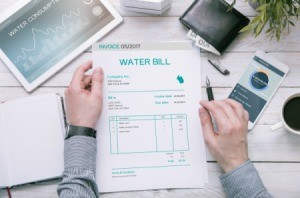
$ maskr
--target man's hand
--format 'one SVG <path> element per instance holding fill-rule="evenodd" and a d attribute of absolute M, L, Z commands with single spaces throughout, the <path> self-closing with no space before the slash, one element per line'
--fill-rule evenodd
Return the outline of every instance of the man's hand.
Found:
<path fill-rule="evenodd" d="M 95 128 L 96 123 L 100 117 L 102 110 L 102 97 L 103 75 L 103 71 L 100 67 L 95 69 L 92 75 L 85 75 L 85 73 L 92 68 L 92 62 L 88 62 L 83 65 L 77 68 L 74 74 L 73 78 L 69 87 L 65 92 L 65 96 L 67 113 L 68 120 L 71 125 Z"/>
<path fill-rule="evenodd" d="M 202 108 L 199 109 L 199 115 L 201 120 L 202 128 L 203 133 L 205 142 L 209 151 L 216 159 L 225 172 L 229 172 L 243 163 L 248 160 L 247 135 L 247 129 L 249 116 L 247 111 L 243 107 L 240 103 L 230 99 L 226 99 L 221 101 L 213 101 L 209 102 L 205 101 L 201 101 Z M 214 130 L 210 113 L 211 113 L 218 127 L 218 131 Z"/>

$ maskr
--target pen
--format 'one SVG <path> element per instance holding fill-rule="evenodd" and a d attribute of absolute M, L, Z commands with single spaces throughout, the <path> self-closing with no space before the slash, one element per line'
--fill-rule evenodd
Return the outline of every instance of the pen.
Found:
<path fill-rule="evenodd" d="M 210 101 L 214 100 L 214 98 L 212 88 L 210 85 L 210 81 L 206 75 L 206 87 L 207 85 L 206 89 L 208 97 L 209 102 Z"/>
<path fill-rule="evenodd" d="M 223 67 L 221 63 L 217 60 L 212 60 L 208 59 L 208 62 L 213 66 L 220 72 L 224 75 L 228 75 L 230 74 L 229 70 Z"/>

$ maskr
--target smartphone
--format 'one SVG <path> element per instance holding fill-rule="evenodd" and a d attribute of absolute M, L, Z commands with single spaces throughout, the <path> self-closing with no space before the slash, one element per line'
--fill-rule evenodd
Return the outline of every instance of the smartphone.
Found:
<path fill-rule="evenodd" d="M 241 103 L 245 109 L 249 112 L 249 119 L 248 130 L 252 129 L 265 108 L 278 88 L 281 83 L 287 74 L 289 70 L 288 66 L 281 62 L 275 59 L 268 54 L 262 51 L 257 51 L 254 57 L 248 66 L 238 82 L 234 87 L 229 96 L 229 98 Z"/>

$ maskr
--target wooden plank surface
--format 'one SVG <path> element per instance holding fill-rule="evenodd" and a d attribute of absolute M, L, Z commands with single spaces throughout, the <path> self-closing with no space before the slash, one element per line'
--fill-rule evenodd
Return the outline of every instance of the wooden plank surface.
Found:
<path fill-rule="evenodd" d="M 300 88 L 280 88 L 275 95 L 261 117 L 258 122 L 259 125 L 272 125 L 278 122 L 280 118 L 281 107 L 286 97 L 295 93 L 300 93 Z M 61 86 L 56 87 L 52 86 L 53 87 L 43 87 L 39 88 L 31 94 L 26 92 L 22 87 L 0 87 L 0 101 L 5 101 L 10 100 L 29 95 L 33 95 L 42 93 L 55 92 L 61 93 L 63 95 L 65 87 Z M 228 97 L 229 94 L 232 88 L 224 88 L 217 87 L 213 88 L 214 94 L 216 99 L 220 100 Z M 201 88 L 202 95 L 202 99 L 207 100 L 206 92 L 205 88 Z M 70 72 L 70 79 L 72 74 Z M 71 81 L 67 81 L 68 83 Z M 200 91 L 200 85 L 199 88 Z"/>
<path fill-rule="evenodd" d="M 104 38 L 103 41 L 128 41 L 126 40 L 137 41 L 146 40 L 148 41 L 155 40 L 159 41 L 160 40 L 166 41 L 171 40 L 181 40 L 186 38 L 187 29 L 179 22 L 178 18 L 182 12 L 178 12 L 177 16 L 155 17 L 151 17 L 147 16 L 143 17 L 128 17 L 125 15 L 123 24 Z M 289 35 L 287 32 L 283 33 L 282 39 L 280 44 L 275 40 L 270 41 L 265 39 L 265 35 L 255 39 L 251 35 L 243 36 L 239 36 L 228 48 L 225 52 L 234 52 L 249 51 L 253 52 L 259 49 L 271 52 L 281 52 L 300 51 L 300 45 L 298 45 L 300 38 L 300 28 L 291 28 L 292 30 Z M 16 2 L 16 0 L 5 0 L 4 3 L 0 4 L 0 11 L 9 8 L 9 2 Z M 246 4 L 238 1 L 237 8 L 250 7 Z M 177 3 L 179 8 L 181 4 L 185 5 L 187 1 L 178 1 Z M 299 26 L 300 21 L 295 21 L 295 25 Z M 119 2 L 119 0 L 114 0 L 113 3 Z M 173 8 L 174 10 L 176 6 Z"/>
<path fill-rule="evenodd" d="M 300 136 L 288 133 L 287 131 L 283 129 L 273 132 L 270 129 L 270 124 L 274 124 L 280 121 L 279 115 L 280 111 L 280 107 L 283 102 L 284 97 L 295 92 L 300 92 L 300 88 L 295 89 L 297 90 L 285 88 L 279 90 L 276 96 L 272 101 L 269 106 L 264 113 L 258 123 L 253 130 L 249 132 L 248 138 L 249 154 L 250 159 L 256 162 L 264 161 L 269 162 L 300 162 L 300 156 L 295 150 L 300 150 Z M 2 101 L 15 99 L 29 95 L 23 88 L 19 87 L 0 87 L 0 98 Z M 54 92 L 63 95 L 65 88 L 63 87 L 46 87 L 44 88 L 40 88 L 35 91 L 30 95 L 36 95 L 46 93 L 52 93 Z M 215 88 L 214 91 L 216 99 L 221 99 L 226 97 L 231 89 Z M 203 99 L 206 99 L 205 89 L 202 90 Z M 208 161 L 214 161 L 214 159 L 208 154 Z"/>
<path fill-rule="evenodd" d="M 173 3 L 171 9 L 170 9 L 161 16 L 167 17 L 174 16 L 180 16 L 191 4 L 194 0 L 173 0 Z M 145 14 L 130 12 L 125 11 L 121 6 L 120 0 L 111 0 L 112 5 L 115 7 L 122 16 L 131 16 L 140 17 L 149 16 L 149 14 Z M 244 1 L 237 1 L 237 3 L 235 6 L 235 8 L 245 15 L 249 17 L 254 16 L 256 12 Z M 233 2 L 227 0 L 228 3 Z"/>
<path fill-rule="evenodd" d="M 191 4 L 194 0 L 173 0 L 173 3 L 171 9 L 170 9 L 162 15 L 163 17 L 180 16 Z M 120 0 L 110 0 L 111 3 L 122 16 L 129 17 L 142 17 L 149 16 L 156 17 L 156 15 L 145 14 L 132 12 L 128 12 L 123 9 L 122 9 L 121 5 Z M 243 1 L 237 1 L 237 3 L 235 6 L 235 8 L 245 15 L 249 17 L 254 16 L 256 12 L 245 2 Z M 16 0 L 1 0 L 0 3 L 0 13 L 4 11 L 8 8 L 14 3 L 18 1 Z M 226 0 L 228 3 L 232 2 L 232 0 Z"/>
<path fill-rule="evenodd" d="M 225 53 L 221 57 L 208 53 L 201 53 L 202 82 L 202 86 L 205 87 L 205 76 L 208 75 L 211 81 L 213 87 L 223 87 L 228 88 L 234 86 L 238 80 L 241 74 L 245 69 L 249 63 L 254 54 L 253 52 L 245 52 L 243 53 Z M 290 70 L 286 78 L 283 82 L 281 86 L 283 88 L 295 88 L 300 87 L 300 82 L 299 78 L 300 74 L 300 52 L 272 52 L 271 55 L 277 58 L 289 66 Z M 63 69 L 56 75 L 42 85 L 42 87 L 61 86 L 66 86 L 69 84 L 71 77 L 77 66 L 87 61 L 92 59 L 92 55 L 89 51 L 81 55 L 67 66 Z M 20 84 L 9 70 L 0 59 L 0 79 L 4 79 L 0 81 L 0 86 L 5 87 L 19 87 Z M 229 69 L 231 73 L 229 76 L 225 76 L 221 75 L 218 71 L 209 64 L 207 60 L 208 59 L 219 59 L 221 63 Z"/>
<path fill-rule="evenodd" d="M 257 126 L 248 134 L 249 157 L 255 164 L 268 190 L 276 197 L 299 197 L 300 191 L 299 187 L 300 179 L 300 156 L 297 151 L 300 150 L 300 136 L 289 134 L 284 128 L 272 133 L 269 126 L 276 123 L 280 120 L 280 109 L 285 98 L 291 94 L 300 92 L 300 21 L 296 20 L 296 28 L 292 28 L 290 34 L 284 33 L 279 43 L 275 40 L 269 41 L 263 36 L 254 39 L 250 35 L 238 37 L 228 48 L 224 54 L 220 57 L 207 53 L 201 53 L 202 75 L 202 89 L 199 84 L 199 89 L 202 93 L 202 99 L 206 99 L 206 93 L 204 87 L 204 77 L 208 75 L 214 88 L 215 99 L 221 99 L 226 98 L 249 62 L 255 51 L 259 49 L 270 52 L 273 56 L 286 63 L 290 68 L 290 72 L 285 80 L 258 122 Z M 124 11 L 121 7 L 120 0 L 109 0 L 112 4 L 124 17 L 124 23 L 100 41 L 106 42 L 117 41 L 162 41 L 185 40 L 187 29 L 179 22 L 178 18 L 194 0 L 173 0 L 172 8 L 161 16 L 155 16 Z M 223 173 L 208 152 L 209 170 L 209 182 L 204 189 L 186 190 L 180 189 L 114 193 L 104 194 L 103 198 L 118 197 L 132 198 L 140 197 L 225 197 L 218 178 Z M 63 95 L 65 89 L 68 85 L 75 68 L 82 63 L 91 59 L 90 48 L 68 65 L 39 88 L 31 94 L 51 93 L 55 92 Z M 4 64 L 0 60 L 0 101 L 15 99 L 29 95 L 21 86 Z M 56 190 L 58 180 L 18 187 L 12 189 L 13 197 L 57 197 Z M 220 75 L 213 67 L 208 64 L 207 58 L 217 58 L 232 72 L 229 77 Z M 257 13 L 243 1 L 237 1 L 236 9 L 252 19 Z M 0 0 L 0 13 L 7 9 L 18 0 Z M 5 190 L 0 190 L 0 197 L 7 197 Z"/>
<path fill-rule="evenodd" d="M 298 198 L 300 193 L 299 183 L 298 183 L 300 175 L 300 163 L 254 163 L 266 187 L 274 197 L 279 197 Z M 213 198 L 225 197 L 218 177 L 223 173 L 216 163 L 208 163 L 209 175 L 209 183 L 205 185 L 205 189 L 177 189 L 157 190 L 141 191 L 131 192 L 111 193 L 103 194 L 101 198 L 141 198 L 141 197 L 145 198 L 160 197 L 165 198 L 169 197 L 176 198 L 189 197 L 194 198 L 198 197 Z M 59 180 L 54 180 L 37 184 L 24 186 L 15 188 L 12 191 L 13 198 L 32 198 L 30 197 L 47 198 L 58 197 L 56 193 L 57 184 L 59 183 Z M 7 198 L 6 192 L 3 190 L 0 191 L 0 197 Z"/>

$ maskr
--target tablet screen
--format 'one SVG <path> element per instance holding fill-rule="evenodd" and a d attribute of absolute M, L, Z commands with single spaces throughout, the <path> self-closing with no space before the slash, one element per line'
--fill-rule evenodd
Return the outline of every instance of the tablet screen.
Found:
<path fill-rule="evenodd" d="M 42 75 L 53 66 L 70 53 L 112 21 L 115 20 L 113 16 L 99 0 L 33 0 L 20 10 L 10 17 L 0 25 L 0 48 L 17 68 L 27 81 L 30 83 Z"/>

